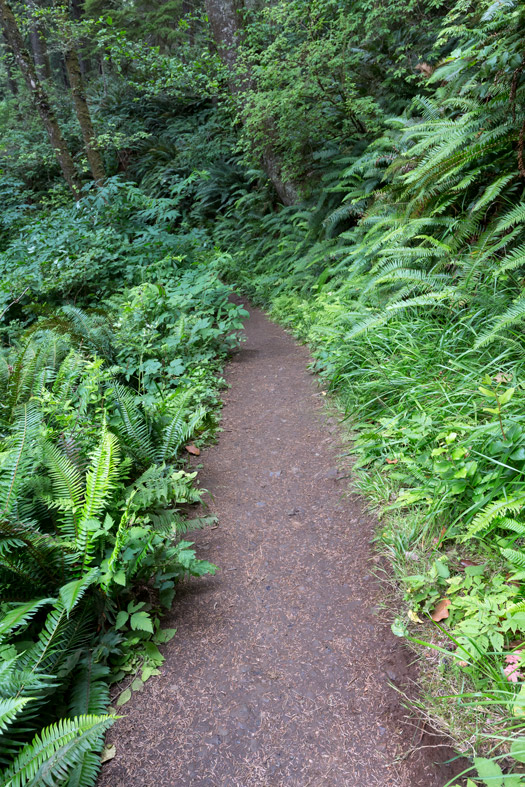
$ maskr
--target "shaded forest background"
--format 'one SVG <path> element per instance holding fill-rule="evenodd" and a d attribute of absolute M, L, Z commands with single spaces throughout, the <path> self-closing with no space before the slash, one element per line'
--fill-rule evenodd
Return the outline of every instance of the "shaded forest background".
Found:
<path fill-rule="evenodd" d="M 525 715 L 524 464 L 525 77 L 523 5 L 511 0 L 314 0 L 167 2 L 8 2 L 0 0 L 1 46 L 0 95 L 0 309 L 2 313 L 0 500 L 0 576 L 3 618 L 0 624 L 0 721 L 5 783 L 91 785 L 96 781 L 105 731 L 115 718 L 108 710 L 110 693 L 117 709 L 157 671 L 163 659 L 158 647 L 175 633 L 161 628 L 161 609 L 171 606 L 179 579 L 215 571 L 184 539 L 187 509 L 201 494 L 184 457 L 216 432 L 223 360 L 236 343 L 245 313 L 227 299 L 234 284 L 312 346 L 316 369 L 339 398 L 355 436 L 356 482 L 381 516 L 377 545 L 390 561 L 396 596 L 393 629 L 397 635 L 422 642 L 422 705 L 433 724 L 475 760 L 474 780 L 520 785 L 525 746 L 519 732 Z"/>

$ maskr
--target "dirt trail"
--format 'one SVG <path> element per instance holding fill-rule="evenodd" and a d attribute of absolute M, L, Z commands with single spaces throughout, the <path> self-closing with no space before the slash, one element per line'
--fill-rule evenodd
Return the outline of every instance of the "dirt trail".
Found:
<path fill-rule="evenodd" d="M 178 627 L 178 635 L 166 647 L 162 677 L 152 679 L 125 707 L 126 717 L 114 727 L 109 738 L 117 744 L 117 758 L 104 765 L 99 787 L 188 787 L 196 784 L 217 787 L 443 787 L 451 773 L 431 761 L 445 759 L 449 752 L 441 747 L 399 758 L 423 739 L 414 722 L 408 725 L 396 691 L 388 683 L 403 685 L 408 676 L 406 651 L 376 614 L 380 591 L 372 576 L 370 541 L 374 527 L 357 497 L 342 497 L 348 482 L 339 478 L 336 464 L 337 426 L 324 423 L 322 396 L 307 369 L 308 351 L 255 309 L 246 327 L 247 341 L 228 367 L 227 378 L 232 387 L 227 395 L 219 444 L 206 451 L 201 484 L 212 492 L 211 510 L 220 516 L 220 528 L 197 534 L 198 554 L 222 566 L 217 577 L 198 579 L 181 592 L 164 624 Z M 425 736 L 423 742 L 440 744 Z"/>

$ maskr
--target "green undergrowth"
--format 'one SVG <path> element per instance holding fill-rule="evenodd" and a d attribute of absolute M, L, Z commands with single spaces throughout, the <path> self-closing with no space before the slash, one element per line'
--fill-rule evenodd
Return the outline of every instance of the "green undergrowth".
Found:
<path fill-rule="evenodd" d="M 116 713 L 164 661 L 159 647 L 176 633 L 162 626 L 161 614 L 171 607 L 179 581 L 216 572 L 216 566 L 199 558 L 184 532 L 208 525 L 212 518 L 187 518 L 203 493 L 184 449 L 189 442 L 206 443 L 217 429 L 222 363 L 235 344 L 245 311 L 229 301 L 229 292 L 195 234 L 173 236 L 167 228 L 167 205 L 116 179 L 75 205 L 47 212 L 32 211 L 31 222 L 13 232 L 1 256 L 4 347 L 0 356 L 0 584 L 2 591 L 0 633 L 0 711 L 2 784 L 94 784 L 105 732 L 116 716 L 108 712 L 111 684 L 117 684 Z"/>

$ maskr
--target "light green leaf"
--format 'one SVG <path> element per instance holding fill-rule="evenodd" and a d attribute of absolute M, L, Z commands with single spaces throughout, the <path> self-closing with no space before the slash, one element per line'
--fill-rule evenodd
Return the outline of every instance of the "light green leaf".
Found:
<path fill-rule="evenodd" d="M 137 612 L 131 615 L 130 622 L 131 628 L 134 630 L 140 630 L 149 632 L 153 634 L 153 624 L 147 612 L 141 611 L 142 612 Z"/>
<path fill-rule="evenodd" d="M 154 642 L 159 643 L 165 643 L 170 641 L 174 636 L 177 630 L 173 628 L 160 629 L 156 634 L 155 633 Z"/>
<path fill-rule="evenodd" d="M 503 775 L 500 766 L 493 760 L 487 758 L 475 757 L 474 762 L 478 772 L 478 776 L 483 780 L 488 787 L 503 787 Z"/>
<path fill-rule="evenodd" d="M 513 395 L 515 391 L 515 388 L 508 388 L 502 395 L 498 395 L 498 399 L 501 406 L 502 405 L 507 404 L 512 398 Z"/>
<path fill-rule="evenodd" d="M 450 577 L 450 572 L 448 566 L 439 560 L 436 560 L 434 563 L 438 576 L 442 578 L 446 579 Z"/>
<path fill-rule="evenodd" d="M 124 610 L 120 610 L 116 618 L 115 627 L 119 631 L 127 622 L 129 618 L 129 614 Z"/>
<path fill-rule="evenodd" d="M 122 586 L 126 586 L 126 575 L 124 570 L 120 570 L 114 574 L 112 578 L 115 583 Z"/>
<path fill-rule="evenodd" d="M 157 647 L 153 642 L 148 641 L 144 643 L 144 650 L 148 658 L 157 663 L 162 665 L 164 658 L 160 652 Z"/>
<path fill-rule="evenodd" d="M 482 386 L 480 386 L 478 390 L 485 396 L 492 398 L 496 398 L 496 394 L 492 391 Z"/>
<path fill-rule="evenodd" d="M 127 689 L 120 695 L 117 701 L 117 706 L 121 706 L 125 704 L 131 699 L 132 693 L 130 689 Z"/>
<path fill-rule="evenodd" d="M 513 758 L 517 761 L 521 763 L 525 763 L 525 738 L 521 737 L 513 741 L 511 748 L 511 754 Z"/>

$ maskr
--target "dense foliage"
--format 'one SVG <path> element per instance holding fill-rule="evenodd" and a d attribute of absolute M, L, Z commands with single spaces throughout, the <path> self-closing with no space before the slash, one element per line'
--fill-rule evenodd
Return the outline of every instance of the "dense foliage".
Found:
<path fill-rule="evenodd" d="M 475 760 L 478 783 L 520 784 L 516 763 L 524 760 L 520 730 L 525 714 L 525 422 L 524 418 L 525 118 L 524 11 L 518 2 L 279 0 L 270 4 L 232 2 L 231 28 L 218 29 L 214 3 L 88 1 L 59 10 L 48 2 L 12 5 L 71 160 L 59 158 L 35 111 L 30 87 L 23 85 L 13 46 L 5 45 L 0 108 L 2 322 L 0 500 L 2 508 L 0 566 L 4 618 L 0 624 L 0 703 L 5 781 L 10 784 L 93 784 L 107 725 L 108 684 L 120 682 L 121 704 L 155 672 L 162 658 L 157 646 L 173 634 L 160 628 L 160 609 L 171 605 L 178 579 L 215 570 L 179 538 L 187 526 L 180 508 L 201 497 L 180 451 L 192 436 L 208 437 L 216 427 L 220 361 L 235 342 L 243 311 L 228 300 L 228 280 L 263 305 L 314 349 L 316 369 L 342 401 L 355 439 L 357 482 L 381 514 L 378 544 L 391 561 L 399 591 L 394 632 L 425 642 L 425 713 Z M 98 185 L 89 128 L 72 96 L 76 48 L 105 181 Z"/>
<path fill-rule="evenodd" d="M 3 253 L 5 337 L 1 376 L 2 396 L 1 526 L 0 580 L 5 614 L 1 626 L 2 759 L 8 767 L 2 777 L 10 784 L 57 784 L 67 772 L 69 784 L 92 784 L 98 771 L 103 734 L 110 723 L 108 683 L 131 677 L 118 691 L 119 706 L 157 670 L 163 660 L 158 647 L 175 633 L 160 627 L 159 612 L 171 606 L 178 580 L 216 571 L 213 565 L 197 558 L 190 542 L 179 538 L 188 528 L 181 507 L 201 500 L 194 476 L 179 455 L 194 435 L 204 439 L 215 430 L 221 357 L 236 343 L 235 332 L 241 325 L 242 309 L 228 301 L 229 289 L 218 280 L 217 266 L 202 249 L 199 233 L 172 235 L 168 229 L 173 205 L 149 198 L 133 186 L 114 179 L 76 204 L 32 217 L 31 209 Z M 205 518 L 191 521 L 192 530 L 209 522 Z"/>

